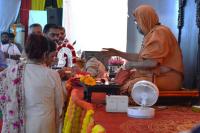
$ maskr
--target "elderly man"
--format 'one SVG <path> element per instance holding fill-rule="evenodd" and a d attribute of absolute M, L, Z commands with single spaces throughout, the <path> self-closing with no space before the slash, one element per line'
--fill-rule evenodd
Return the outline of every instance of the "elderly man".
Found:
<path fill-rule="evenodd" d="M 35 23 L 31 25 L 30 24 L 28 33 L 29 35 L 32 34 L 42 35 L 42 26 L 39 24 L 37 23 Z"/>
<path fill-rule="evenodd" d="M 130 95 L 133 85 L 138 81 L 142 80 L 146 80 L 154 82 L 158 86 L 159 90 L 178 90 L 181 88 L 183 79 L 183 66 L 181 49 L 180 48 L 175 37 L 169 28 L 159 23 L 159 18 L 155 10 L 151 6 L 147 5 L 141 5 L 133 11 L 133 15 L 135 19 L 135 23 L 139 32 L 144 36 L 142 45 L 139 53 L 127 53 L 123 52 L 110 48 L 106 49 L 106 53 L 111 55 L 120 56 L 128 60 L 129 61 L 126 66 L 127 70 L 128 69 L 136 68 L 136 72 L 131 76 L 129 80 L 125 82 L 121 89 L 121 93 Z"/>

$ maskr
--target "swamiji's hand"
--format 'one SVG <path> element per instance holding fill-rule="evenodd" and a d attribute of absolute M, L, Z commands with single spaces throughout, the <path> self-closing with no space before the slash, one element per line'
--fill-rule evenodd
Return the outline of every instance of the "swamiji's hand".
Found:
<path fill-rule="evenodd" d="M 104 55 L 109 56 L 119 56 L 119 52 L 121 52 L 113 48 L 103 48 L 103 50 L 101 51 Z"/>
<path fill-rule="evenodd" d="M 125 69 L 131 69 L 135 66 L 133 66 L 133 62 L 126 62 L 125 67 Z"/>

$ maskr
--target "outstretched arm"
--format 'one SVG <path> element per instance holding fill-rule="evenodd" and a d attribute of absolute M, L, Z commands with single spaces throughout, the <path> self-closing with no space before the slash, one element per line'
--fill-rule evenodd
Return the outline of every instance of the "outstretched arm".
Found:
<path fill-rule="evenodd" d="M 102 51 L 103 53 L 104 54 L 108 56 L 119 56 L 129 61 L 137 61 L 139 56 L 139 54 L 135 53 L 128 53 L 117 50 L 113 48 L 103 48 L 104 51 Z"/>
<path fill-rule="evenodd" d="M 155 68 L 158 64 L 158 62 L 154 60 L 147 59 L 142 61 L 138 61 L 134 62 L 136 61 L 128 62 L 126 63 L 125 68 L 128 69 L 136 68 L 137 69 L 150 69 Z"/>
<path fill-rule="evenodd" d="M 128 53 L 119 51 L 119 56 L 129 61 L 138 61 L 139 55 L 140 54 L 132 53 Z"/>

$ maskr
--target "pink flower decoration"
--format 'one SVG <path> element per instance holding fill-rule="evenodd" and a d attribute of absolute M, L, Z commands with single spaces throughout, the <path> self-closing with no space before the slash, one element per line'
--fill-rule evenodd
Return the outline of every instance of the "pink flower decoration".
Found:
<path fill-rule="evenodd" d="M 8 98 L 4 95 L 3 94 L 0 98 L 2 100 L 6 100 Z"/>
<path fill-rule="evenodd" d="M 124 63 L 124 61 L 120 58 L 112 58 L 107 62 L 111 65 L 123 65 Z"/>
<path fill-rule="evenodd" d="M 19 122 L 15 121 L 17 122 L 13 123 L 13 127 L 16 129 L 17 128 L 19 128 Z"/>
<path fill-rule="evenodd" d="M 12 72 L 15 72 L 15 68 L 14 69 L 13 67 Z"/>
<path fill-rule="evenodd" d="M 23 119 L 20 119 L 20 124 L 23 125 L 24 121 L 23 123 Z"/>
<path fill-rule="evenodd" d="M 21 82 L 21 78 L 15 78 L 17 79 L 13 80 L 13 84 L 15 85 L 20 83 Z"/>
<path fill-rule="evenodd" d="M 9 113 L 9 115 L 13 116 L 14 115 L 14 111 L 12 110 L 10 110 Z"/>

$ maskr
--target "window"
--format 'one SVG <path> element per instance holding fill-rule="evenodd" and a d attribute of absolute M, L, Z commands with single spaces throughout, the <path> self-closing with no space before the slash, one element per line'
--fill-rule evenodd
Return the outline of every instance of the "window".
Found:
<path fill-rule="evenodd" d="M 29 13 L 29 26 L 34 23 L 39 23 L 43 28 L 47 23 L 47 11 L 32 10 L 30 10 Z"/>

